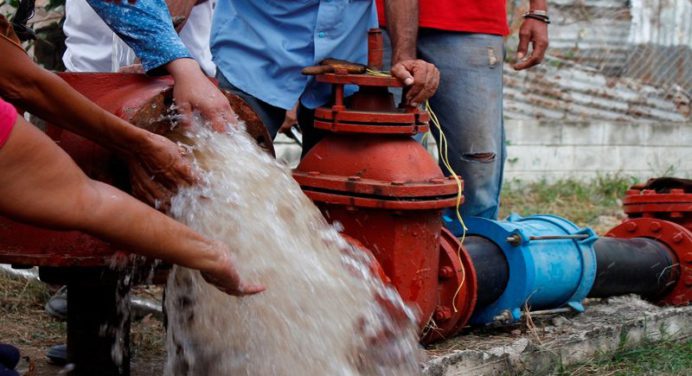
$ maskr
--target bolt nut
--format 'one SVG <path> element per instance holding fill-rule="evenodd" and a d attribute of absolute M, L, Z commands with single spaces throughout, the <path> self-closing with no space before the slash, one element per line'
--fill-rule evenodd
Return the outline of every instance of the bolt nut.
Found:
<path fill-rule="evenodd" d="M 683 239 L 683 234 L 679 232 L 674 235 L 673 234 L 672 241 L 675 243 L 680 243 Z"/>
<path fill-rule="evenodd" d="M 637 223 L 633 222 L 627 222 L 625 225 L 626 230 L 629 232 L 634 232 L 636 231 L 638 227 Z"/>
<path fill-rule="evenodd" d="M 442 266 L 439 271 L 439 277 L 443 279 L 449 279 L 453 277 L 455 273 L 453 268 L 450 266 Z"/>
<path fill-rule="evenodd" d="M 445 181 L 445 179 L 441 178 L 432 178 L 428 181 L 431 183 L 436 184 L 443 184 Z"/>
<path fill-rule="evenodd" d="M 352 176 L 349 176 L 347 179 L 350 181 L 357 181 L 361 180 L 361 177 L 356 175 Z"/>
<path fill-rule="evenodd" d="M 434 316 L 435 321 L 438 322 L 446 321 L 452 318 L 452 314 L 451 310 L 447 307 L 440 307 L 438 306 L 435 311 Z"/>
<path fill-rule="evenodd" d="M 404 185 L 405 184 L 404 181 L 396 180 L 397 181 L 393 181 L 392 180 L 391 185 L 400 186 Z"/>
<path fill-rule="evenodd" d="M 657 222 L 652 222 L 650 226 L 650 230 L 656 233 L 661 231 L 662 228 L 661 223 L 656 221 Z"/>

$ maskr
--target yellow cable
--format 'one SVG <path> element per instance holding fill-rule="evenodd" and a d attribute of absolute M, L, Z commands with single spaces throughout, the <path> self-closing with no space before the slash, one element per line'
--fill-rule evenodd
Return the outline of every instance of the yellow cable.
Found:
<path fill-rule="evenodd" d="M 452 168 L 448 158 L 448 143 L 437 117 L 430 105 L 428 101 L 426 101 L 425 106 L 426 111 L 429 113 L 431 121 L 439 133 L 438 153 L 441 161 L 455 181 L 457 185 L 457 197 L 455 209 L 456 215 L 462 228 L 462 234 L 457 252 L 457 256 L 461 267 L 462 279 L 453 297 L 453 308 L 455 313 L 459 311 L 456 305 L 456 299 L 462 288 L 465 282 L 465 271 L 461 256 L 461 248 L 466 236 L 467 229 L 460 213 L 460 208 L 463 196 L 462 182 L 458 174 Z"/>
<path fill-rule="evenodd" d="M 431 107 L 427 100 L 424 107 L 429 114 L 431 121 L 439 133 L 438 151 L 439 157 L 443 164 L 455 181 L 457 186 L 457 195 L 455 209 L 456 215 L 462 228 L 462 234 L 457 252 L 457 256 L 461 267 L 462 277 L 461 281 L 453 297 L 453 308 L 455 313 L 459 311 L 456 305 L 456 299 L 462 288 L 465 282 L 465 271 L 461 256 L 461 251 L 463 243 L 466 237 L 467 229 L 460 213 L 460 207 L 462 202 L 463 194 L 462 182 L 458 174 L 452 168 L 448 158 L 448 143 L 437 117 Z M 387 76 L 391 76 L 389 72 L 373 70 L 368 68 L 365 72 L 370 75 L 382 77 Z"/>

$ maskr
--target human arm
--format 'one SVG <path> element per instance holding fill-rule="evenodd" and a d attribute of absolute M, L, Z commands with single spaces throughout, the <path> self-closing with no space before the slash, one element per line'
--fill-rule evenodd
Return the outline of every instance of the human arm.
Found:
<path fill-rule="evenodd" d="M 408 104 L 414 106 L 421 104 L 435 93 L 439 84 L 440 76 L 439 70 L 432 64 L 416 58 L 416 49 L 418 26 L 418 0 L 385 0 L 385 12 L 388 24 L 388 31 L 392 44 L 392 75 L 396 77 L 409 88 L 405 98 Z"/>
<path fill-rule="evenodd" d="M 225 244 L 204 237 L 190 228 L 151 208 L 109 185 L 89 179 L 66 154 L 45 135 L 22 118 L 18 117 L 7 141 L 0 151 L 0 215 L 36 225 L 65 230 L 78 230 L 93 235 L 129 251 L 202 271 L 204 277 L 223 291 L 233 295 L 245 295 L 264 291 L 264 286 L 246 283 L 238 276 L 234 260 Z"/>
<path fill-rule="evenodd" d="M 173 97 L 184 124 L 191 122 L 193 112 L 198 111 L 207 122 L 216 130 L 223 131 L 228 124 L 237 124 L 235 115 L 226 98 L 214 84 L 208 79 L 182 42 L 174 29 L 165 0 L 139 1 L 135 4 L 112 4 L 99 0 L 86 0 L 95 11 L 124 42 L 130 46 L 141 60 L 144 70 L 151 74 L 162 73 L 169 73 L 175 81 Z"/>
<path fill-rule="evenodd" d="M 543 61 L 547 49 L 549 44 L 548 27 L 547 23 L 534 19 L 528 18 L 524 18 L 519 31 L 519 41 L 517 50 L 516 63 L 512 66 L 516 70 L 524 70 L 539 64 Z M 547 11 L 547 0 L 530 0 L 530 10 L 538 10 Z M 527 55 L 530 43 L 532 47 L 531 55 Z"/>
<path fill-rule="evenodd" d="M 5 38 L 0 38 L 0 78 L 0 96 L 20 107 L 63 128 L 83 136 L 117 153 L 134 163 L 130 165 L 156 180 L 146 179 L 139 188 L 147 191 L 150 201 L 168 196 L 179 185 L 194 182 L 190 164 L 180 155 L 178 147 L 169 140 L 134 126 L 100 108 L 72 88 L 56 75 L 34 64 L 22 49 Z"/>

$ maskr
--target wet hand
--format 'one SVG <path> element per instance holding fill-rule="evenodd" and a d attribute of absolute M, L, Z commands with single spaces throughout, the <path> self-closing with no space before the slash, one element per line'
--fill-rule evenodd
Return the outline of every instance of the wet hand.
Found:
<path fill-rule="evenodd" d="M 391 70 L 391 74 L 404 84 L 408 89 L 405 99 L 405 103 L 410 106 L 417 106 L 423 103 L 435 93 L 439 85 L 440 79 L 440 72 L 434 65 L 422 60 L 412 60 L 407 60 L 401 61 L 394 65 Z"/>
<path fill-rule="evenodd" d="M 153 206 L 163 210 L 167 209 L 171 198 L 176 192 L 178 187 L 192 184 L 196 182 L 191 163 L 185 156 L 186 151 L 171 141 L 159 135 L 149 134 L 146 143 L 137 149 L 137 154 L 129 160 L 132 194 Z"/>
<path fill-rule="evenodd" d="M 525 18 L 520 28 L 519 35 L 519 42 L 517 50 L 516 63 L 512 66 L 516 71 L 527 69 L 539 64 L 543 61 L 545 54 L 549 44 L 548 33 L 548 24 L 535 19 Z M 527 56 L 528 50 L 530 44 L 532 48 L 531 54 Z"/>
<path fill-rule="evenodd" d="M 198 111 L 206 122 L 215 130 L 221 132 L 225 131 L 227 126 L 237 124 L 238 120 L 227 99 L 223 94 L 204 74 L 195 60 L 182 58 L 169 63 L 166 67 L 173 77 L 175 81 L 173 92 L 174 101 L 178 112 L 182 117 L 181 121 L 185 127 L 192 124 L 193 112 Z"/>
<path fill-rule="evenodd" d="M 228 254 L 225 246 L 219 245 L 222 256 L 222 261 L 217 264 L 213 270 L 201 271 L 203 278 L 209 283 L 215 286 L 221 291 L 234 296 L 240 296 L 251 295 L 259 293 L 266 289 L 263 285 L 246 283 L 240 277 L 235 267 L 235 261 L 232 255 Z"/>

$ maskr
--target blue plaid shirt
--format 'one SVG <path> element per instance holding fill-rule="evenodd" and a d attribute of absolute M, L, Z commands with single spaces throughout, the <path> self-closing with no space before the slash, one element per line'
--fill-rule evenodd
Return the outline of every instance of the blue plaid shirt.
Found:
<path fill-rule="evenodd" d="M 377 26 L 376 9 L 372 0 L 219 0 L 214 15 L 211 37 L 211 50 L 218 69 L 233 85 L 263 101 L 280 108 L 289 109 L 300 99 L 307 108 L 314 108 L 325 103 L 329 97 L 330 91 L 328 86 L 316 83 L 313 78 L 304 76 L 299 72 L 303 67 L 313 65 L 329 57 L 364 63 L 367 59 L 367 29 Z M 134 5 L 123 2 L 119 5 L 99 0 L 88 0 L 89 4 L 139 56 L 145 69 L 149 72 L 177 58 L 189 58 L 190 54 L 177 36 L 174 29 L 164 0 L 140 0 Z"/>

